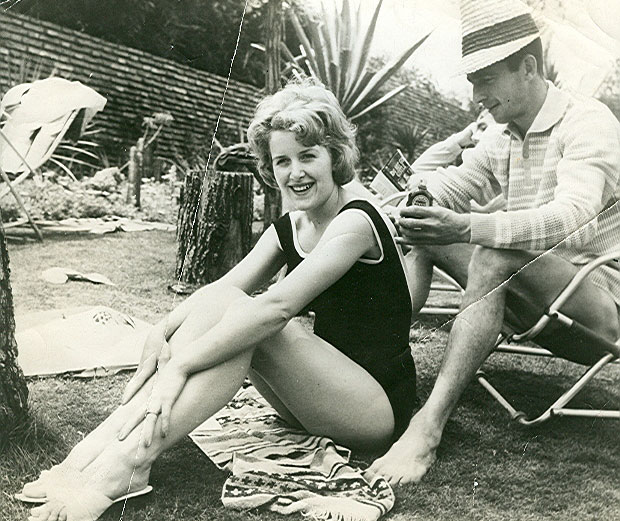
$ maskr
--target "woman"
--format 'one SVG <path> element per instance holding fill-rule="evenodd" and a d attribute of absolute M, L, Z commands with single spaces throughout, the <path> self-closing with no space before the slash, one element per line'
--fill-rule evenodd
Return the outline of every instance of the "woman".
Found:
<path fill-rule="evenodd" d="M 64 520 L 67 513 L 95 520 L 116 498 L 146 489 L 151 465 L 160 454 L 224 406 L 239 389 L 246 376 L 286 421 L 313 434 L 329 436 L 339 443 L 358 448 L 385 448 L 406 429 L 415 400 L 415 371 L 408 344 L 411 304 L 402 258 L 394 242 L 392 225 L 367 201 L 360 200 L 343 186 L 352 179 L 358 154 L 354 141 L 354 130 L 342 112 L 335 97 L 320 84 L 292 84 L 260 103 L 247 134 L 259 162 L 259 169 L 266 182 L 279 188 L 292 211 L 280 219 L 265 232 L 251 252 L 223 278 L 197 291 L 154 327 L 147 341 L 138 371 L 127 387 L 121 407 L 73 449 L 65 461 L 25 487 L 23 493 L 32 499 L 49 500 L 33 510 L 33 519 L 47 521 Z M 307 307 L 315 312 L 314 334 L 291 319 Z M 288 275 L 260 295 L 250 296 L 285 266 Z"/>

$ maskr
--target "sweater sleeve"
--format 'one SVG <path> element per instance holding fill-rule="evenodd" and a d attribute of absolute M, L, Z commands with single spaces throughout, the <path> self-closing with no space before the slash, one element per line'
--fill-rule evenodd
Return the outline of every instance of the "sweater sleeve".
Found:
<path fill-rule="evenodd" d="M 470 211 L 470 201 L 474 200 L 481 206 L 489 202 L 498 195 L 502 193 L 499 184 L 493 174 L 492 162 L 487 150 L 488 146 L 505 146 L 495 139 L 484 139 L 473 148 L 463 151 L 463 162 L 459 167 L 451 166 L 437 169 L 433 175 L 427 180 L 427 187 L 439 204 L 461 213 Z"/>
<path fill-rule="evenodd" d="M 552 200 L 536 208 L 486 214 L 471 214 L 471 243 L 496 248 L 525 249 L 542 251 L 561 243 L 569 247 L 580 247 L 588 243 L 597 231 L 597 218 L 606 206 L 613 203 L 614 191 L 618 191 L 620 172 L 620 126 L 610 113 L 602 109 L 589 111 L 581 110 L 566 117 L 558 129 L 557 144 L 561 151 L 561 156 L 555 167 L 557 182 Z"/>
<path fill-rule="evenodd" d="M 456 159 L 463 151 L 458 142 L 458 136 L 455 134 L 440 142 L 433 144 L 428 148 L 412 163 L 411 168 L 415 174 L 432 173 L 438 168 L 447 166 L 453 163 Z"/>

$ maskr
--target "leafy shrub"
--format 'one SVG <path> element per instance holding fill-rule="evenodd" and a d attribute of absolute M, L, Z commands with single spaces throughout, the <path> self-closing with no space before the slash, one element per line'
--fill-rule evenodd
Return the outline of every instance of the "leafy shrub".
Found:
<path fill-rule="evenodd" d="M 145 178 L 142 188 L 142 208 L 138 209 L 124 201 L 128 183 L 122 181 L 114 191 L 107 192 L 90 189 L 87 183 L 64 180 L 60 182 L 44 178 L 38 182 L 28 180 L 19 185 L 18 189 L 26 207 L 35 220 L 59 220 L 69 218 L 79 218 L 112 216 L 129 217 L 151 221 L 176 222 L 177 205 L 175 187 L 170 183 L 157 183 Z M 8 194 L 0 202 L 3 221 L 8 222 L 13 221 L 20 217 L 21 213 L 14 199 Z"/>

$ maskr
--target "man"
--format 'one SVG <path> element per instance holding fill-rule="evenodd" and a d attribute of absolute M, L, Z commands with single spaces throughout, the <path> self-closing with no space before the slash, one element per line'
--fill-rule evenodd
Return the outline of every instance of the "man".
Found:
<path fill-rule="evenodd" d="M 436 199 L 433 208 L 404 208 L 398 222 L 404 243 L 414 246 L 408 260 L 418 283 L 415 308 L 420 309 L 428 294 L 433 264 L 447 271 L 466 288 L 461 309 L 452 327 L 440 371 L 428 400 L 411 421 L 407 431 L 384 456 L 370 466 L 368 476 L 383 475 L 393 484 L 419 481 L 433 464 L 445 424 L 463 391 L 490 352 L 505 320 L 523 329 L 535 322 L 546 305 L 561 291 L 580 266 L 620 245 L 620 125 L 607 108 L 594 100 L 576 98 L 557 89 L 542 76 L 542 49 L 538 30 L 526 7 L 515 0 L 463 0 L 461 6 L 463 33 L 463 66 L 473 87 L 474 101 L 483 105 L 500 125 L 487 131 L 476 147 L 464 153 L 462 166 L 440 169 L 426 178 L 428 189 Z M 596 269 L 564 307 L 563 312 L 608 338 L 617 339 L 620 328 L 620 269 L 618 264 Z M 486 214 L 470 213 L 469 202 L 485 203 L 501 193 L 506 201 L 506 210 Z M 562 347 L 550 330 L 539 339 L 544 346 L 562 355 Z"/>
<path fill-rule="evenodd" d="M 411 171 L 415 174 L 422 174 L 424 173 L 433 174 L 437 168 L 452 165 L 458 165 L 462 163 L 461 155 L 464 151 L 476 145 L 480 140 L 484 132 L 491 126 L 496 124 L 489 112 L 484 108 L 475 120 L 466 127 L 460 131 L 439 142 L 432 145 L 428 148 L 411 164 Z M 413 176 L 409 178 L 407 185 L 408 190 L 415 190 L 417 187 L 414 183 L 418 177 Z"/>

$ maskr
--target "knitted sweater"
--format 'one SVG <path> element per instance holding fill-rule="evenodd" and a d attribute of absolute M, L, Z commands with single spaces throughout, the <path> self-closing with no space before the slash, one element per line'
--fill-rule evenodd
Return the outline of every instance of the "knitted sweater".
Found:
<path fill-rule="evenodd" d="M 464 153 L 462 166 L 438 169 L 436 175 L 428 177 L 428 188 L 440 204 L 462 212 L 469 211 L 470 199 L 482 205 L 501 193 L 507 201 L 506 211 L 471 215 L 471 243 L 494 248 L 546 251 L 550 249 L 576 265 L 581 265 L 620 246 L 620 124 L 607 107 L 594 99 L 578 97 L 559 90 L 549 82 L 549 89 L 543 105 L 525 136 L 510 124 L 489 129 L 476 148 Z M 616 264 L 599 268 L 591 275 L 594 283 L 610 291 L 620 306 L 620 265 Z"/>

